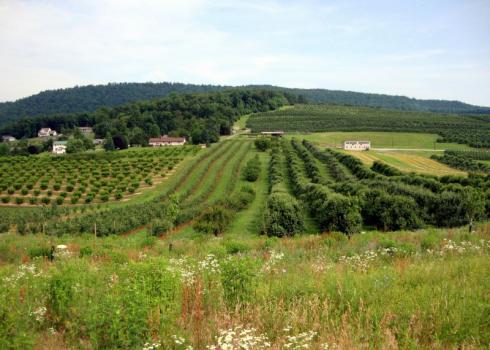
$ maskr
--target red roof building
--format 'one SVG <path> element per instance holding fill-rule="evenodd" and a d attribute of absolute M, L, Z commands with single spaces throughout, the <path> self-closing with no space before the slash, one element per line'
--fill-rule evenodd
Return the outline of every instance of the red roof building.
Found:
<path fill-rule="evenodd" d="M 186 141 L 185 137 L 170 137 L 166 135 L 164 135 L 158 138 L 150 138 L 149 141 L 149 145 L 153 147 L 168 146 L 179 146 L 183 145 L 187 142 Z"/>

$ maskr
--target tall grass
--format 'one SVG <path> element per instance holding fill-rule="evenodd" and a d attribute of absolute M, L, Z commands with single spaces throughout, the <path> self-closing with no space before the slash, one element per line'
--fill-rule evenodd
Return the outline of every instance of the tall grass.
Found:
<path fill-rule="evenodd" d="M 490 344 L 489 301 L 490 279 L 490 223 L 479 226 L 476 233 L 468 234 L 466 228 L 447 230 L 432 229 L 415 232 L 380 233 L 375 231 L 354 236 L 349 240 L 342 234 L 307 235 L 283 239 L 273 239 L 249 235 L 217 238 L 195 235 L 193 239 L 175 240 L 170 250 L 167 242 L 141 233 L 128 237 L 95 238 L 91 236 L 66 237 L 0 235 L 0 349 L 65 348 L 144 349 L 158 344 L 165 349 L 204 349 L 208 346 L 223 346 L 227 340 L 235 343 L 253 342 L 252 350 L 269 343 L 271 349 L 295 349 L 306 345 L 313 349 L 358 348 L 379 349 L 487 348 Z M 53 263 L 43 256 L 43 248 L 62 243 L 68 245 L 69 253 L 57 255 Z"/>

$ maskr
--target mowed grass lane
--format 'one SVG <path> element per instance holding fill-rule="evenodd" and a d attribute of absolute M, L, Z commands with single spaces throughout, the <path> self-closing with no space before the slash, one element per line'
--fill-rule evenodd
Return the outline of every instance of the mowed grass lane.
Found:
<path fill-rule="evenodd" d="M 238 187 L 245 184 L 248 184 L 254 187 L 256 194 L 254 200 L 247 209 L 239 212 L 226 234 L 232 236 L 254 235 L 260 233 L 260 223 L 266 200 L 267 200 L 269 183 L 268 178 L 268 172 L 270 159 L 270 155 L 266 152 L 258 152 L 261 165 L 261 169 L 259 177 L 255 183 L 251 183 L 244 180 L 240 179 Z M 253 157 L 258 151 L 254 151 L 250 153 L 249 158 Z"/>

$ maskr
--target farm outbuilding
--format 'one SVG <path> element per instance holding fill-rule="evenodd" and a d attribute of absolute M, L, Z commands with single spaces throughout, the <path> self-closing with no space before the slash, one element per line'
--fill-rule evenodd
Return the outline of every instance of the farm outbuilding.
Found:
<path fill-rule="evenodd" d="M 371 142 L 369 141 L 344 141 L 343 144 L 343 149 L 346 150 L 362 151 L 371 149 Z"/>
<path fill-rule="evenodd" d="M 284 135 L 284 131 L 283 131 L 277 130 L 279 131 L 267 131 L 261 132 L 261 135 L 267 136 L 278 137 L 282 137 Z"/>

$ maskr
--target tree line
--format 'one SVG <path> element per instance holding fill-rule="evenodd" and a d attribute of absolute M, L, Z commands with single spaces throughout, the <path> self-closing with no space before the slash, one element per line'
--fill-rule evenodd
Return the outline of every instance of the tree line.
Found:
<path fill-rule="evenodd" d="M 264 90 L 255 90 L 235 89 L 215 93 L 181 94 L 173 94 L 162 99 L 138 102 L 112 108 L 101 108 L 92 113 L 61 114 L 26 118 L 3 126 L 0 130 L 1 135 L 7 134 L 19 138 L 35 137 L 39 129 L 43 127 L 49 127 L 55 130 L 72 129 L 78 126 L 92 126 L 97 138 L 112 138 L 116 148 L 125 148 L 129 145 L 147 145 L 149 137 L 155 137 L 165 134 L 172 136 L 184 136 L 195 144 L 210 143 L 218 141 L 220 135 L 229 135 L 232 130 L 232 126 L 239 116 L 252 113 L 269 111 L 285 105 L 297 102 L 298 98 L 294 95 Z"/>
<path fill-rule="evenodd" d="M 163 98 L 172 93 L 186 94 L 193 93 L 215 92 L 232 89 L 232 86 L 202 85 L 163 82 L 158 83 L 114 83 L 102 85 L 77 86 L 70 88 L 44 91 L 34 95 L 11 102 L 0 103 L 0 125 L 15 121 L 26 117 L 45 116 L 58 114 L 91 113 L 102 107 L 110 108 L 144 100 L 149 100 Z M 490 114 L 490 108 L 471 105 L 457 101 L 433 100 L 420 100 L 407 97 L 322 89 L 294 89 L 265 85 L 251 85 L 244 88 L 271 90 L 301 96 L 301 103 L 307 102 L 359 106 L 369 106 L 400 110 L 422 111 L 444 113 Z"/>

